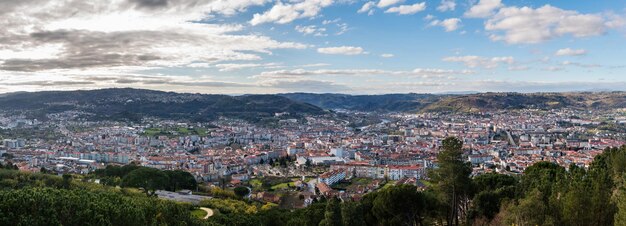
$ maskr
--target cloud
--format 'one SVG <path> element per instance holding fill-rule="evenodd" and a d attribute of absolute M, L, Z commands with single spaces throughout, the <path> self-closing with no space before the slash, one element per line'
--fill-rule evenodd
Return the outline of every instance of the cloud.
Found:
<path fill-rule="evenodd" d="M 137 4 L 137 7 L 156 8 L 164 7 L 168 6 L 168 0 L 131 0 L 129 1 Z"/>
<path fill-rule="evenodd" d="M 380 0 L 377 5 L 377 7 L 382 8 L 383 8 L 398 4 L 399 3 L 404 2 L 404 0 Z"/>
<path fill-rule="evenodd" d="M 426 3 L 424 2 L 420 2 L 422 3 L 418 3 L 411 5 L 401 5 L 396 7 L 392 7 L 386 10 L 385 13 L 397 13 L 401 15 L 405 15 L 414 14 L 418 12 L 424 11 L 426 8 Z"/>
<path fill-rule="evenodd" d="M 372 15 L 374 12 L 373 8 L 376 6 L 376 3 L 372 1 L 366 3 L 356 12 L 361 13 L 368 13 L 368 15 Z"/>
<path fill-rule="evenodd" d="M 530 69 L 530 67 L 525 65 L 511 65 L 513 66 L 509 66 L 508 69 L 510 71 L 525 71 Z"/>
<path fill-rule="evenodd" d="M 461 20 L 458 18 L 449 18 L 442 21 L 440 20 L 435 20 L 431 21 L 430 26 L 440 26 L 444 28 L 446 32 L 449 32 L 457 30 L 460 26 Z"/>
<path fill-rule="evenodd" d="M 313 25 L 303 26 L 297 25 L 295 28 L 295 30 L 306 35 L 322 36 L 326 36 L 325 31 L 326 33 L 326 28 L 320 27 L 315 26 L 317 25 Z"/>
<path fill-rule="evenodd" d="M 347 55 L 355 55 L 366 54 L 366 53 L 363 48 L 359 47 L 349 46 L 340 46 L 338 47 L 331 47 L 319 48 L 317 49 L 318 53 L 326 54 Z"/>
<path fill-rule="evenodd" d="M 475 73 L 469 70 L 463 70 L 459 71 L 455 70 L 438 69 L 430 68 L 418 68 L 411 71 L 393 71 L 373 69 L 349 69 L 331 70 L 327 69 L 311 70 L 300 69 L 290 70 L 284 70 L 266 71 L 252 77 L 254 78 L 267 79 L 289 79 L 316 76 L 371 76 L 376 75 L 399 76 L 417 77 L 426 78 L 440 78 L 455 75 L 466 75 Z"/>
<path fill-rule="evenodd" d="M 501 2 L 501 0 L 480 0 L 477 4 L 473 5 L 468 11 L 464 13 L 464 16 L 470 18 L 486 18 L 492 15 L 493 15 L 494 10 L 498 9 L 504 6 Z"/>
<path fill-rule="evenodd" d="M 265 87 L 274 88 L 287 91 L 308 92 L 316 92 L 314 93 L 323 92 L 346 92 L 351 90 L 350 88 L 344 85 L 335 83 L 331 81 L 309 80 L 268 80 L 262 82 L 259 84 L 261 87 Z"/>
<path fill-rule="evenodd" d="M 220 69 L 218 70 L 223 72 L 239 70 L 250 68 L 256 68 L 260 67 L 267 68 L 274 68 L 281 67 L 280 64 L 275 63 L 257 64 L 242 64 L 230 63 L 228 64 L 216 64 L 215 67 Z"/>
<path fill-rule="evenodd" d="M 443 12 L 450 11 L 454 11 L 456 6 L 455 0 L 442 0 L 440 4 L 437 8 L 437 10 Z"/>
<path fill-rule="evenodd" d="M 95 82 L 85 81 L 26 81 L 26 82 L 4 83 L 0 83 L 0 85 L 19 86 L 37 86 L 46 87 L 65 86 L 76 86 L 89 85 L 93 85 L 94 83 Z"/>
<path fill-rule="evenodd" d="M 576 62 L 564 61 L 560 64 L 566 66 L 576 66 L 584 68 L 595 68 L 602 67 L 602 65 L 596 64 L 587 64 Z"/>
<path fill-rule="evenodd" d="M 535 9 L 528 7 L 509 7 L 503 8 L 486 22 L 485 29 L 496 33 L 491 35 L 491 39 L 497 41 L 504 41 L 511 44 L 528 43 L 537 43 L 549 40 L 566 35 L 571 35 L 575 37 L 585 37 L 601 35 L 606 32 L 605 22 L 602 16 L 591 14 L 582 14 L 576 11 L 565 10 L 548 5 Z"/>
<path fill-rule="evenodd" d="M 554 66 L 551 66 L 543 68 L 543 70 L 548 71 L 554 72 L 559 71 L 561 71 L 565 69 L 562 67 Z"/>
<path fill-rule="evenodd" d="M 390 58 L 394 57 L 394 54 L 386 53 L 385 54 L 381 54 L 381 57 L 386 58 Z"/>
<path fill-rule="evenodd" d="M 579 49 L 563 48 L 565 49 L 560 49 L 556 51 L 554 55 L 557 56 L 577 56 L 586 55 L 587 53 L 587 51 L 583 49 Z"/>
<path fill-rule="evenodd" d="M 250 6 L 264 4 L 266 0 L 242 1 L 207 0 L 129 1 L 94 1 L 61 0 L 57 1 L 22 1 L 3 8 L 0 14 L 0 27 L 4 28 L 0 35 L 0 70 L 33 72 L 51 70 L 69 69 L 78 71 L 97 68 L 123 68 L 136 67 L 151 68 L 183 66 L 195 62 L 199 63 L 216 62 L 230 60 L 260 60 L 264 54 L 271 54 L 273 49 L 299 49 L 308 48 L 305 44 L 289 42 L 280 42 L 265 36 L 252 34 L 244 35 L 232 34 L 243 29 L 242 25 L 225 23 L 215 24 L 194 22 L 210 17 L 210 13 L 226 14 L 243 10 Z"/>
<path fill-rule="evenodd" d="M 466 56 L 462 56 L 446 57 L 441 60 L 448 62 L 458 62 L 462 63 L 466 66 L 471 68 L 475 68 L 480 67 L 490 69 L 498 67 L 500 63 L 503 63 L 511 65 L 515 62 L 513 57 L 507 56 L 509 57 L 498 57 L 488 58 L 477 56 L 470 55 Z"/>
<path fill-rule="evenodd" d="M 263 13 L 258 13 L 254 14 L 252 19 L 248 22 L 252 25 L 257 25 L 265 23 L 273 23 L 284 24 L 289 23 L 297 19 L 305 18 L 309 18 L 317 16 L 320 12 L 322 8 L 327 7 L 333 4 L 335 2 L 332 0 L 303 0 L 303 1 L 291 4 L 286 4 L 281 1 L 279 1 L 269 10 Z"/>

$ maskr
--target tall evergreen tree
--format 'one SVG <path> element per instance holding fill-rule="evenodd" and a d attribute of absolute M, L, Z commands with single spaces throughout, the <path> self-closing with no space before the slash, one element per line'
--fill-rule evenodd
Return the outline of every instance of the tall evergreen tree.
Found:
<path fill-rule="evenodd" d="M 447 204 L 446 217 L 447 225 L 457 225 L 466 220 L 472 188 L 472 183 L 469 176 L 472 171 L 470 163 L 464 160 L 462 147 L 464 142 L 454 137 L 448 137 L 442 141 L 442 147 L 437 158 L 439 167 L 431 171 L 430 176 L 440 195 L 443 203 Z"/>

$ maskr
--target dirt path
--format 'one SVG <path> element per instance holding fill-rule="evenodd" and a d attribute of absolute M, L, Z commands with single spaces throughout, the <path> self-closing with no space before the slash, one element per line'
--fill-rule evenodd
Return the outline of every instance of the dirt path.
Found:
<path fill-rule="evenodd" d="M 198 208 L 202 210 L 203 210 L 208 214 L 202 219 L 208 219 L 209 217 L 213 216 L 214 213 L 212 209 L 207 208 L 203 207 Z"/>

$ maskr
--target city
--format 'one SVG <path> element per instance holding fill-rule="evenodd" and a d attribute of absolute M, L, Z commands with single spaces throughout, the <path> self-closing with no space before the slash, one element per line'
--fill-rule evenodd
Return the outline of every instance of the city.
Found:
<path fill-rule="evenodd" d="M 0 226 L 497 226 L 626 226 L 626 61 L 626 1 L 474 0 L 122 0 L 100 1 L 66 0 L 0 0 Z"/>
<path fill-rule="evenodd" d="M 437 167 L 437 155 L 445 138 L 456 137 L 463 141 L 464 156 L 472 165 L 472 176 L 494 173 L 519 175 L 529 166 L 542 161 L 552 162 L 566 168 L 573 164 L 587 170 L 595 157 L 609 147 L 619 147 L 626 144 L 626 111 L 622 109 L 603 111 L 585 111 L 565 108 L 556 110 L 529 109 L 475 113 L 394 113 L 380 114 L 342 110 L 353 119 L 376 116 L 377 123 L 357 127 L 347 121 L 310 117 L 299 119 L 288 117 L 288 113 L 276 113 L 274 117 L 287 117 L 278 121 L 278 127 L 266 127 L 236 119 L 222 118 L 212 123 L 196 123 L 151 119 L 138 123 L 78 120 L 79 112 L 62 117 L 57 114 L 50 114 L 47 121 L 5 115 L 0 120 L 4 145 L 0 147 L 2 162 L 16 165 L 22 171 L 88 175 L 109 165 L 123 165 L 132 164 L 165 170 L 182 170 L 190 173 L 201 185 L 224 187 L 246 186 L 252 189 L 251 197 L 264 202 L 299 208 L 307 207 L 318 196 L 337 197 L 357 201 L 364 195 L 388 184 L 410 184 L 423 187 L 428 171 Z M 39 134 L 56 134 L 40 138 Z M 273 181 L 269 186 L 263 186 L 266 181 Z M 299 195 L 307 198 L 298 201 Z"/>

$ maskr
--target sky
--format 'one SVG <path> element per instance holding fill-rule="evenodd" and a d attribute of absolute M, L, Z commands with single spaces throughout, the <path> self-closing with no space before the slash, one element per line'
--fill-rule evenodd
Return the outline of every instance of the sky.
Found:
<path fill-rule="evenodd" d="M 278 0 L 121 0 L 95 1 L 72 0 L 0 0 L 0 93 L 23 91 L 94 89 L 124 87 L 195 93 L 238 94 L 300 92 L 366 94 L 401 93 L 512 92 L 550 92 L 626 90 L 626 0 L 557 0 L 553 1 L 507 0 Z"/>

